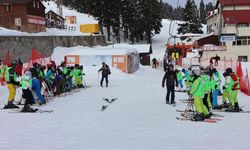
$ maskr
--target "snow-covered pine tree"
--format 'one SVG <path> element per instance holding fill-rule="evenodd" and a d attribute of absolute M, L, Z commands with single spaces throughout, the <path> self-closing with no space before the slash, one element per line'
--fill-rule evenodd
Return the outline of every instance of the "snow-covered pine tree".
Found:
<path fill-rule="evenodd" d="M 201 31 L 202 26 L 201 24 L 199 15 L 196 4 L 195 4 L 194 0 L 187 0 L 187 3 L 184 9 L 182 16 L 184 23 L 180 24 L 179 23 L 178 34 L 195 33 L 203 33 L 202 29 Z"/>
<path fill-rule="evenodd" d="M 147 43 L 152 43 L 152 36 L 155 34 L 159 34 L 162 26 L 161 22 L 162 22 L 161 14 L 162 12 L 162 2 L 157 0 L 141 0 L 138 2 L 140 2 L 138 6 L 138 13 L 141 14 L 141 22 L 142 26 L 141 30 L 143 29 L 145 33 L 147 41 Z"/>
<path fill-rule="evenodd" d="M 200 5 L 200 17 L 201 23 L 206 24 L 206 16 L 205 5 L 203 0 L 201 0 Z"/>

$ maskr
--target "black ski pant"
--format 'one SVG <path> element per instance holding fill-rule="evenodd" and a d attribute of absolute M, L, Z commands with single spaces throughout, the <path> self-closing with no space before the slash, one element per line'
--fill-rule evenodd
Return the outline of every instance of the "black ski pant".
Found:
<path fill-rule="evenodd" d="M 25 100 L 25 104 L 24 105 L 26 106 L 30 104 L 33 104 L 33 97 L 32 92 L 28 89 L 23 89 L 23 97 Z"/>
<path fill-rule="evenodd" d="M 171 102 L 172 104 L 175 100 L 175 86 L 173 85 L 167 85 L 167 91 L 166 98 L 166 102 L 169 102 L 170 93 L 171 95 Z"/>
<path fill-rule="evenodd" d="M 106 86 L 107 88 L 108 86 L 108 75 L 102 75 L 101 82 L 100 80 L 100 85 L 103 86 L 103 82 L 105 78 Z"/>
<path fill-rule="evenodd" d="M 205 95 L 203 99 L 203 103 L 206 107 L 209 111 L 210 110 L 208 102 L 208 95 L 210 94 L 205 94 Z"/>

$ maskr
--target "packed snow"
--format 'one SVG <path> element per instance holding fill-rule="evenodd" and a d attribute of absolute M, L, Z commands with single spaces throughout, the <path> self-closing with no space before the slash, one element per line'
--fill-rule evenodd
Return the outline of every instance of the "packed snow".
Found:
<path fill-rule="evenodd" d="M 139 70 L 133 74 L 126 74 L 114 68 L 111 68 L 110 83 L 108 88 L 100 88 L 99 81 L 101 76 L 98 72 L 101 64 L 97 66 L 84 66 L 86 84 L 92 87 L 80 90 L 80 92 L 70 94 L 64 97 L 57 97 L 46 105 L 41 107 L 42 110 L 55 110 L 51 113 L 13 113 L 9 110 L 0 110 L 0 149 L 7 150 L 66 150 L 164 150 L 168 149 L 173 150 L 189 149 L 196 150 L 219 150 L 223 149 L 228 150 L 248 150 L 250 146 L 250 125 L 249 114 L 245 113 L 216 113 L 224 115 L 223 120 L 213 124 L 211 123 L 183 121 L 176 120 L 180 115 L 176 110 L 185 110 L 186 104 L 179 101 L 188 98 L 187 93 L 176 93 L 176 107 L 165 104 L 165 99 L 166 89 L 161 87 L 161 83 L 164 72 L 160 69 L 156 69 L 141 66 Z M 162 33 L 153 37 L 153 57 L 162 58 L 165 50 L 165 45 L 169 36 L 169 20 L 163 20 Z M 78 46 L 73 48 L 67 48 L 59 47 L 55 49 L 52 59 L 59 63 L 63 60 L 64 56 L 78 49 L 83 49 L 87 47 Z M 0 106 L 2 107 L 6 104 L 8 95 L 8 88 L 0 86 Z M 250 110 L 250 102 L 248 97 L 241 93 L 239 95 L 239 104 L 246 110 Z M 110 104 L 105 102 L 102 98 L 119 98 L 114 103 Z M 17 90 L 16 102 L 19 101 L 21 94 L 21 89 Z M 244 63 L 242 66 L 250 70 L 249 63 Z M 102 105 L 109 105 L 105 111 L 101 111 Z M 0 34 L 5 33 L 6 30 L 1 28 Z M 176 33 L 177 22 L 172 34 Z M 63 15 L 68 15 L 65 11 Z"/>
<path fill-rule="evenodd" d="M 210 123 L 179 121 L 175 119 L 179 114 L 176 109 L 184 110 L 186 105 L 179 100 L 187 99 L 187 94 L 183 93 L 176 93 L 176 98 L 177 106 L 173 107 L 165 104 L 165 99 L 166 89 L 161 88 L 161 82 L 163 75 L 163 71 L 147 67 L 143 67 L 134 74 L 126 74 L 113 68 L 111 69 L 110 84 L 110 88 L 101 88 L 99 85 L 100 74 L 97 72 L 100 66 L 92 67 L 85 67 L 86 78 L 85 80 L 87 85 L 91 85 L 91 88 L 83 89 L 77 93 L 63 97 L 57 97 L 45 106 L 40 108 L 44 110 L 55 110 L 51 113 L 37 113 L 33 114 L 25 113 L 12 113 L 7 110 L 0 110 L 0 149 L 14 150 L 19 149 L 31 150 L 35 149 L 40 150 L 48 149 L 59 150 L 66 150 L 70 149 L 79 150 L 85 149 L 100 150 L 125 150 L 130 149 L 137 150 L 139 149 L 144 150 L 187 149 L 200 150 L 201 148 L 205 150 L 214 149 L 225 149 L 229 150 L 238 149 L 248 149 L 250 145 L 248 140 L 250 137 L 250 125 L 249 114 L 239 113 L 219 113 L 225 116 L 222 121 L 214 124 Z M 250 103 L 249 98 L 240 93 L 239 98 L 240 105 L 246 110 L 250 110 Z M 0 87 L 1 95 L 0 105 L 2 106 L 6 103 L 8 93 L 6 87 Z M 118 100 L 111 104 L 106 103 L 102 98 L 116 98 L 117 96 Z M 101 111 L 101 106 L 108 104 L 109 106 L 105 111 Z M 16 101 L 18 101 L 20 96 L 20 90 L 18 89 Z M 58 56 L 58 60 L 63 61 Z M 63 55 L 64 52 L 60 51 Z"/>

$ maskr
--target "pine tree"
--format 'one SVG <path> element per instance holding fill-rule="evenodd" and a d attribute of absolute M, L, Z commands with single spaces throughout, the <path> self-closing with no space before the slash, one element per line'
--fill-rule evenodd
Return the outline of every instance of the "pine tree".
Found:
<path fill-rule="evenodd" d="M 178 29 L 178 34 L 183 33 L 181 34 L 192 33 L 203 33 L 203 31 L 201 29 L 202 27 L 199 15 L 196 4 L 195 3 L 193 0 L 188 0 L 186 5 L 182 16 L 183 18 L 184 23 L 178 25 L 181 26 Z"/>
<path fill-rule="evenodd" d="M 201 0 L 200 5 L 200 17 L 201 23 L 206 24 L 206 16 L 205 5 L 203 1 L 204 0 Z"/>
<path fill-rule="evenodd" d="M 139 31 L 144 31 L 146 35 L 147 43 L 152 43 L 152 36 L 155 34 L 159 34 L 162 26 L 161 22 L 162 22 L 161 16 L 162 10 L 162 3 L 157 0 L 140 0 L 139 6 L 138 8 L 139 12 L 137 13 L 141 14 L 141 16 L 140 20 L 142 24 Z"/>

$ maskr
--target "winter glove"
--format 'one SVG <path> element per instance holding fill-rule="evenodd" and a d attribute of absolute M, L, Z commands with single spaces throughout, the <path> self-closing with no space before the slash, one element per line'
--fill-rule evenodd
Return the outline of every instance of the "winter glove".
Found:
<path fill-rule="evenodd" d="M 227 88 L 224 86 L 221 88 L 224 90 Z"/>
<path fill-rule="evenodd" d="M 218 87 L 218 85 L 215 85 L 215 89 L 219 88 Z"/>
<path fill-rule="evenodd" d="M 166 86 L 162 85 L 162 89 L 163 88 Z"/>

